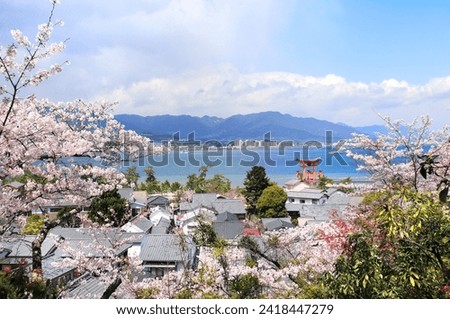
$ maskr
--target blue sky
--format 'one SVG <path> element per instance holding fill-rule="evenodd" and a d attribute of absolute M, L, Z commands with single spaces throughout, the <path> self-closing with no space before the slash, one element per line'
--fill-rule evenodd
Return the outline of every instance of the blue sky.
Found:
<path fill-rule="evenodd" d="M 423 114 L 429 114 L 437 127 L 446 124 L 450 118 L 450 2 L 434 0 L 283 0 L 216 1 L 212 0 L 150 0 L 121 1 L 61 0 L 54 17 L 64 20 L 64 26 L 55 30 L 54 40 L 68 39 L 66 51 L 55 59 L 72 61 L 62 73 L 39 88 L 38 94 L 56 100 L 76 99 L 117 101 L 116 113 L 213 115 L 224 117 L 238 113 L 242 114 L 272 110 L 299 116 L 308 116 L 355 125 L 367 125 L 381 122 L 378 114 L 409 120 Z M 0 0 L 0 43 L 4 45 L 10 42 L 9 30 L 17 27 L 33 38 L 37 24 L 46 21 L 50 6 L 49 0 Z"/>

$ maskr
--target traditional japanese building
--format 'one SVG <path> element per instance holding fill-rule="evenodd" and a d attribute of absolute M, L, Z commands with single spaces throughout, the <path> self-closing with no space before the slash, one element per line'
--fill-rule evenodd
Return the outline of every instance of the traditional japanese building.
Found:
<path fill-rule="evenodd" d="M 319 177 L 323 176 L 323 174 L 321 170 L 317 171 L 317 166 L 322 162 L 322 158 L 311 159 L 313 160 L 296 159 L 299 164 L 302 170 L 301 171 L 297 171 L 296 175 L 297 179 L 302 180 L 300 181 L 310 184 L 314 184 L 318 182 Z"/>

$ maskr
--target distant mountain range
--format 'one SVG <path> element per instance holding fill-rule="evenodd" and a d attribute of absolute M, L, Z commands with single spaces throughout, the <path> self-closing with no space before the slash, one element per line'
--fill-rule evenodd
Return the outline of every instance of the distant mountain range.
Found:
<path fill-rule="evenodd" d="M 119 114 L 114 117 L 128 129 L 133 130 L 156 141 L 173 139 L 175 133 L 179 133 L 179 139 L 187 139 L 189 134 L 194 132 L 196 140 L 207 141 L 205 140 L 232 141 L 238 139 L 255 139 L 262 140 L 269 131 L 272 140 L 286 140 L 301 141 L 316 140 L 321 141 L 325 140 L 326 131 L 332 131 L 334 141 L 351 137 L 351 134 L 357 132 L 372 135 L 378 132 L 383 133 L 387 130 L 382 126 L 353 127 L 343 124 L 310 118 L 297 117 L 277 112 L 263 112 L 246 115 L 234 115 L 227 118 L 223 118 L 208 116 L 198 117 L 186 115 L 168 115 L 146 116 L 127 114 Z"/>

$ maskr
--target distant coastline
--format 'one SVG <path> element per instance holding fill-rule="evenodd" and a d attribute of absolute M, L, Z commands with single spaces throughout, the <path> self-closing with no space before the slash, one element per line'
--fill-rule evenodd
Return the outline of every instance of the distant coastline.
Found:
<path fill-rule="evenodd" d="M 222 174 L 229 179 L 234 187 L 242 186 L 246 173 L 252 166 L 259 165 L 265 167 L 268 178 L 281 185 L 296 177 L 296 172 L 300 169 L 296 159 L 302 158 L 304 159 L 321 157 L 323 161 L 318 168 L 323 171 L 324 175 L 337 181 L 349 177 L 353 180 L 363 182 L 368 180 L 368 175 L 357 170 L 356 162 L 339 152 L 331 152 L 325 147 L 308 149 L 301 147 L 275 148 L 255 148 L 238 149 L 194 150 L 187 152 L 170 152 L 162 154 L 154 155 L 138 163 L 126 163 L 120 167 L 123 172 L 130 167 L 135 167 L 143 180 L 145 176 L 144 169 L 151 165 L 154 169 L 156 178 L 161 181 L 179 182 L 184 185 L 189 174 L 197 174 L 200 166 L 209 166 L 208 175 Z"/>

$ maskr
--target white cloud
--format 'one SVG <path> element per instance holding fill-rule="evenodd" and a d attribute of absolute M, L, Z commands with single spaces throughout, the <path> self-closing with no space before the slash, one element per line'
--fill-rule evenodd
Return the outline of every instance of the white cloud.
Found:
<path fill-rule="evenodd" d="M 422 85 L 414 85 L 399 79 L 388 79 L 378 82 L 355 82 L 334 74 L 317 77 L 301 75 L 293 72 L 265 72 L 272 70 L 304 70 L 307 63 L 315 60 L 319 64 L 333 58 L 332 47 L 350 45 L 349 39 L 345 37 L 339 21 L 345 17 L 345 8 L 342 1 L 296 0 L 257 0 L 235 1 L 205 0 L 165 0 L 105 1 L 78 0 L 62 2 L 55 12 L 55 17 L 65 20 L 65 26 L 54 31 L 57 40 L 70 39 L 60 62 L 69 59 L 72 63 L 63 72 L 43 85 L 38 94 L 55 100 L 88 99 L 99 98 L 119 102 L 116 113 L 161 114 L 183 114 L 228 116 L 232 114 L 275 110 L 299 116 L 310 116 L 357 125 L 371 124 L 379 121 L 377 113 L 408 119 L 423 113 L 429 113 L 439 125 L 445 123 L 449 117 L 450 77 L 435 78 Z M 0 12 L 0 20 L 15 28 L 26 29 L 33 36 L 36 24 L 46 20 L 50 5 L 47 1 L 21 0 L 5 3 L 4 11 Z M 302 60 L 303 48 L 313 56 L 297 66 L 290 56 Z M 335 69 L 327 67 L 325 72 L 321 69 L 314 74 L 333 73 Z M 0 41 L 3 45 L 6 32 L 0 31 Z M 323 39 L 328 46 L 319 45 Z"/>
<path fill-rule="evenodd" d="M 73 62 L 58 78 L 47 86 L 44 94 L 49 92 L 58 99 L 86 98 L 101 93 L 106 93 L 114 88 L 129 87 L 135 82 L 146 81 L 151 78 L 171 76 L 206 66 L 224 63 L 232 63 L 245 70 L 251 69 L 254 64 L 263 64 L 274 49 L 272 40 L 284 23 L 286 13 L 292 5 L 292 1 L 262 0 L 232 1 L 198 0 L 159 0 L 155 1 L 137 0 L 131 4 L 123 1 L 94 1 L 81 0 L 64 2 L 56 10 L 55 17 L 66 22 L 63 28 L 58 28 L 55 33 L 58 39 L 70 38 L 63 58 Z M 47 18 L 49 4 L 37 6 L 33 1 L 19 13 L 19 7 L 11 9 L 16 19 L 23 21 L 16 27 L 34 31 L 37 18 L 31 11 L 39 7 L 40 23 Z M 33 16 L 32 26 L 27 25 L 27 20 L 23 16 Z"/>
<path fill-rule="evenodd" d="M 118 101 L 117 113 L 134 113 L 146 115 L 170 114 L 214 115 L 224 117 L 239 113 L 243 114 L 255 112 L 274 110 L 298 116 L 309 116 L 356 125 L 366 125 L 375 123 L 380 121 L 377 114 L 389 115 L 395 118 L 403 118 L 407 120 L 422 114 L 430 114 L 438 125 L 443 125 L 450 116 L 448 109 L 450 102 L 450 77 L 446 78 L 434 79 L 424 85 L 412 85 L 404 81 L 391 79 L 376 83 L 350 82 L 343 78 L 332 74 L 321 77 L 313 77 L 290 73 L 272 72 L 243 74 L 229 64 L 213 68 L 205 68 L 200 71 L 188 72 L 178 75 L 155 78 L 115 90 L 100 98 L 106 98 Z"/>

